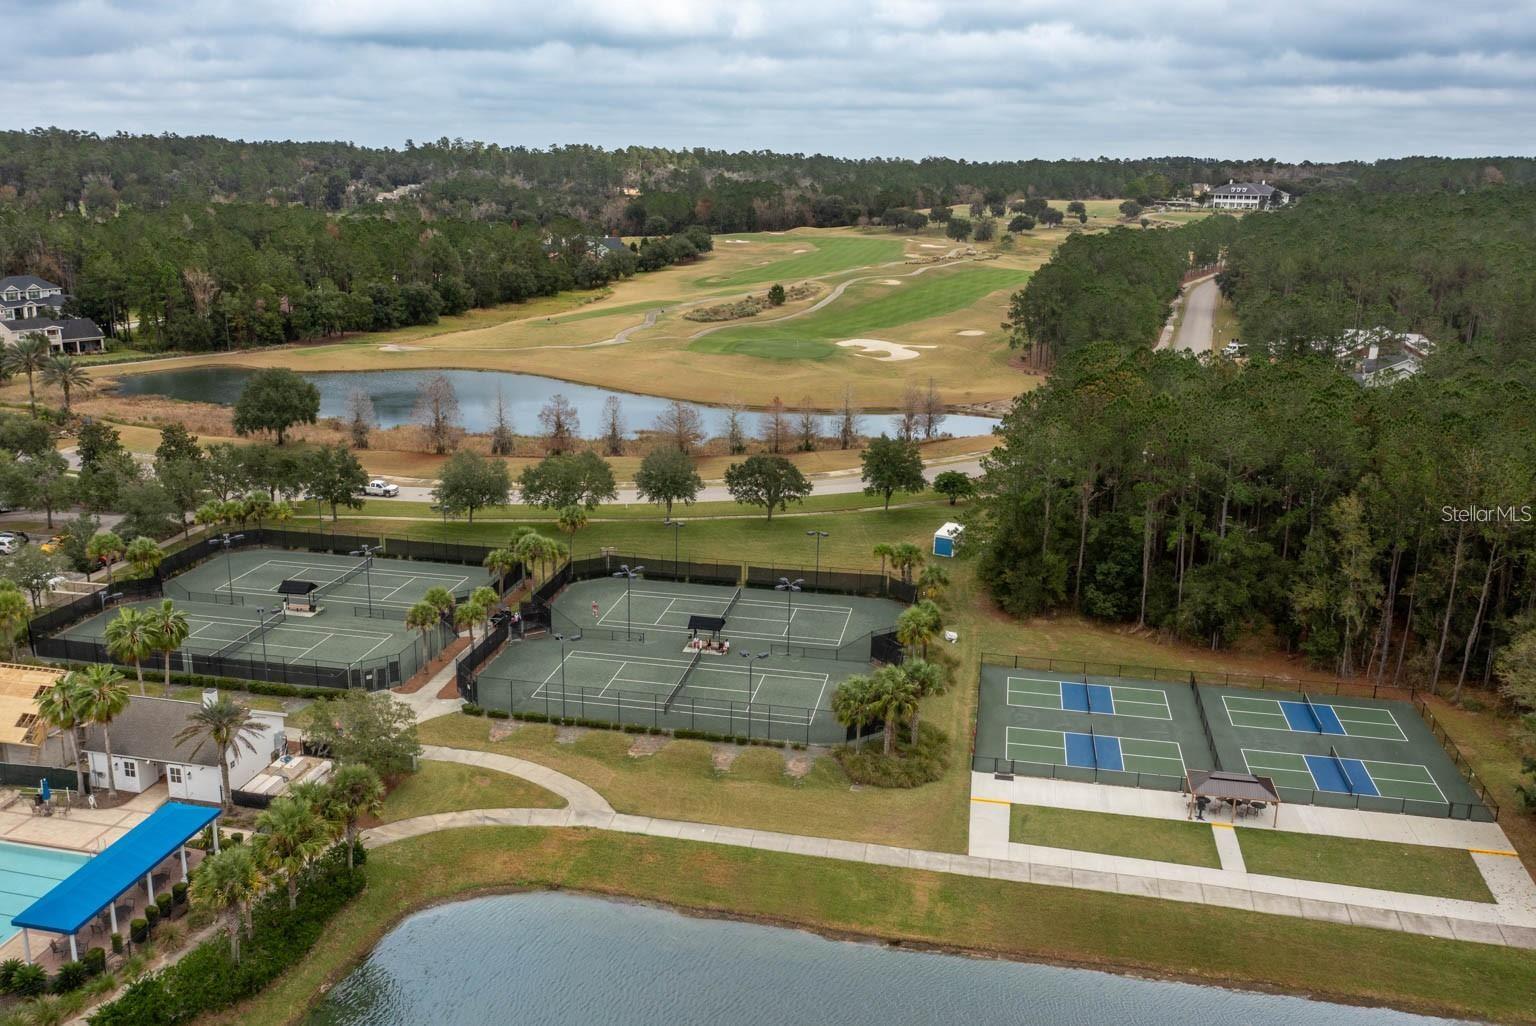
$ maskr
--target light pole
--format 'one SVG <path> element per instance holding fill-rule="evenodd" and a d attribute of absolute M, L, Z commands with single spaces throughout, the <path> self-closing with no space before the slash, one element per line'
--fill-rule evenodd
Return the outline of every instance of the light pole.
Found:
<path fill-rule="evenodd" d="M 266 632 L 264 629 L 261 633 L 261 638 L 263 658 L 263 663 L 267 663 Z M 258 622 L 264 625 L 267 610 L 265 607 L 258 607 Z"/>
<path fill-rule="evenodd" d="M 645 569 L 643 565 L 632 568 L 626 564 L 622 564 L 619 570 L 613 573 L 614 578 L 623 578 L 626 582 L 626 641 L 632 640 L 632 624 L 630 598 L 631 581 L 642 575 Z"/>
<path fill-rule="evenodd" d="M 367 604 L 370 617 L 374 614 L 371 599 L 371 564 L 375 553 L 381 550 L 383 546 L 372 546 L 365 544 L 360 549 L 351 551 L 350 555 L 363 557 L 365 561 L 365 581 L 367 592 Z"/>
<path fill-rule="evenodd" d="M 747 664 L 748 674 L 748 692 L 747 703 L 749 707 L 754 704 L 753 699 L 755 693 L 753 689 L 752 667 L 753 653 L 747 650 L 743 649 L 740 654 Z M 771 644 L 769 650 L 757 653 L 755 658 L 759 660 L 768 659 L 771 655 Z"/>
<path fill-rule="evenodd" d="M 233 605 L 235 601 L 233 583 L 231 549 L 234 544 L 244 539 L 243 534 L 231 534 L 226 532 L 219 537 L 209 539 L 209 545 L 222 545 L 225 551 L 228 580 L 229 602 Z"/>
<path fill-rule="evenodd" d="M 806 532 L 807 536 L 812 536 L 815 540 L 815 582 L 814 587 L 819 591 L 819 550 L 822 538 L 829 537 L 829 532 L 817 530 L 811 530 Z"/>
<path fill-rule="evenodd" d="M 786 577 L 781 577 L 774 589 L 786 592 L 786 655 L 792 627 L 792 594 L 802 590 L 804 583 L 803 579 L 798 579 L 791 581 Z"/>
<path fill-rule="evenodd" d="M 664 525 L 673 529 L 674 533 L 674 565 L 673 570 L 674 580 L 679 579 L 679 546 L 680 532 L 686 525 L 685 523 L 669 519 L 664 521 Z"/>

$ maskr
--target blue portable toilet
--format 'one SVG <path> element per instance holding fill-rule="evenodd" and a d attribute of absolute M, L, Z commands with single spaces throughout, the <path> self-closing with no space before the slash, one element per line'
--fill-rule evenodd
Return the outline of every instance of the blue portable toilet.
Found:
<path fill-rule="evenodd" d="M 933 537 L 933 555 L 937 557 L 953 557 L 964 531 L 964 526 L 953 522 L 946 522 L 935 533 Z"/>

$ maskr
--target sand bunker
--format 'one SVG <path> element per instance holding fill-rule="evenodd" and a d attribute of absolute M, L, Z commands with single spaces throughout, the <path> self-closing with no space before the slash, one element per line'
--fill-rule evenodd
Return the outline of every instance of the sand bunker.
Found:
<path fill-rule="evenodd" d="M 858 355 L 890 361 L 903 361 L 915 359 L 922 355 L 916 350 L 938 348 L 934 346 L 911 346 L 878 339 L 860 339 L 841 340 L 837 345 L 844 348 L 856 348 L 862 350 Z"/>
<path fill-rule="evenodd" d="M 800 248 L 792 251 L 793 254 L 802 254 L 810 252 L 810 250 L 806 248 Z"/>
<path fill-rule="evenodd" d="M 750 240 L 740 239 L 726 239 L 721 241 L 728 244 L 750 244 Z"/>
<path fill-rule="evenodd" d="M 968 337 L 975 337 L 984 336 L 986 332 L 980 329 L 967 329 L 956 332 L 958 335 Z"/>
<path fill-rule="evenodd" d="M 380 352 L 411 352 L 423 350 L 426 347 L 398 344 L 386 344 L 379 347 Z"/>
<path fill-rule="evenodd" d="M 919 248 L 938 249 L 944 249 L 948 247 L 941 244 L 929 243 L 922 243 Z"/>
<path fill-rule="evenodd" d="M 884 279 L 877 281 L 878 284 L 890 286 L 898 286 L 904 283 L 898 279 Z"/>

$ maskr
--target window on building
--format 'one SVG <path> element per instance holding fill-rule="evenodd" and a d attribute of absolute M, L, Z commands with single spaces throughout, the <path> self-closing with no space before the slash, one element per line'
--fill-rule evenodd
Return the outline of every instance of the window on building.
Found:
<path fill-rule="evenodd" d="M 181 767 L 177 766 L 169 766 L 168 773 L 169 782 L 173 784 L 181 784 L 183 781 L 183 771 Z"/>
<path fill-rule="evenodd" d="M 124 761 L 122 764 L 122 776 L 126 779 L 136 779 L 137 775 L 137 767 L 135 762 L 131 761 Z"/>

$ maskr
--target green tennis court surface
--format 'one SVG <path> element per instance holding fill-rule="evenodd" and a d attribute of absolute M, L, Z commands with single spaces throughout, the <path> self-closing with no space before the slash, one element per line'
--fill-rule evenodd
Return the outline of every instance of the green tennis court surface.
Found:
<path fill-rule="evenodd" d="M 674 705 L 692 700 L 724 699 L 728 701 L 798 706 L 810 711 L 825 706 L 831 673 L 756 664 L 755 658 L 741 659 L 726 655 L 703 655 L 695 666 L 690 659 L 584 651 L 567 652 L 562 664 L 549 673 L 530 697 L 538 699 L 546 694 L 558 694 L 562 688 L 595 691 L 599 700 L 617 691 L 672 697 Z M 684 676 L 692 664 L 693 671 Z"/>
<path fill-rule="evenodd" d="M 1166 692 L 1159 688 L 1141 688 L 1119 685 L 1086 684 L 1047 678 L 1008 676 L 1008 705 L 1049 709 L 1063 709 L 1104 714 L 1166 720 L 1172 719 Z"/>
<path fill-rule="evenodd" d="M 1068 766 L 1139 774 L 1143 773 L 1183 780 L 1186 768 L 1181 747 L 1177 742 L 1123 737 L 1104 734 L 1016 727 L 1008 727 L 1006 743 L 1010 759 L 1048 766 Z"/>
<path fill-rule="evenodd" d="M 400 611 L 421 600 L 433 587 L 442 587 L 462 601 L 475 587 L 490 582 L 487 572 L 452 564 L 374 557 L 365 569 L 361 556 L 264 549 L 238 549 L 226 554 L 220 553 L 166 582 L 167 595 L 196 601 L 251 606 L 277 602 L 277 588 L 286 580 L 309 581 L 319 586 L 317 596 L 319 603 Z"/>
<path fill-rule="evenodd" d="M 1399 741 L 1406 741 L 1407 737 L 1392 710 L 1377 706 L 1355 706 L 1336 700 L 1307 702 L 1241 695 L 1225 695 L 1223 703 L 1229 722 L 1238 727 L 1298 732 L 1308 732 Z"/>
<path fill-rule="evenodd" d="M 1324 755 L 1301 755 L 1293 753 L 1243 749 L 1242 754 L 1248 771 L 1258 775 L 1271 777 L 1279 788 L 1396 799 L 1442 807 L 1449 803 L 1427 766 L 1416 763 L 1402 763 Z"/>

